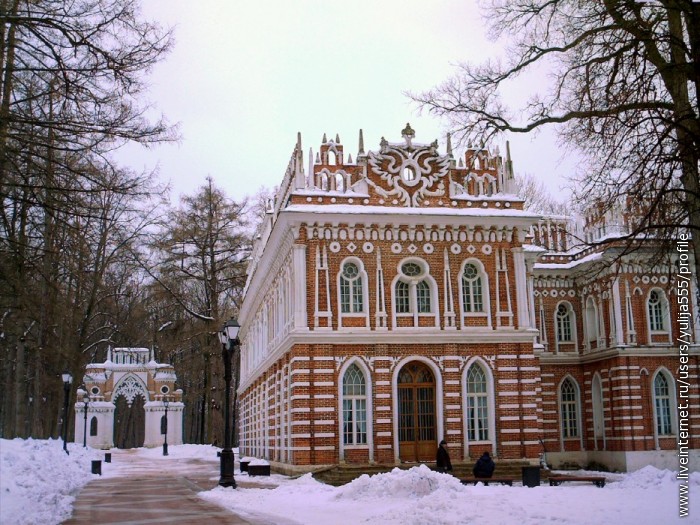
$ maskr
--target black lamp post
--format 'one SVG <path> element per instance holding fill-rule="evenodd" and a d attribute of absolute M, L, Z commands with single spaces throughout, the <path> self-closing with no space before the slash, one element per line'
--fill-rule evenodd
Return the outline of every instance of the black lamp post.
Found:
<path fill-rule="evenodd" d="M 219 485 L 226 487 L 236 488 L 236 483 L 234 477 L 234 453 L 232 449 L 231 436 L 230 403 L 230 391 L 232 375 L 231 365 L 232 357 L 234 350 L 239 344 L 238 334 L 241 327 L 235 319 L 231 319 L 225 323 L 222 330 L 219 335 L 222 346 L 222 355 L 224 362 L 225 396 L 225 408 L 224 412 L 225 424 L 224 447 L 220 455 L 220 476 Z"/>
<path fill-rule="evenodd" d="M 66 370 L 62 375 L 63 384 L 64 388 L 64 403 L 63 416 L 62 435 L 64 443 L 63 448 L 66 454 L 70 454 L 67 448 L 67 439 L 68 417 L 68 407 L 70 391 L 70 387 L 72 382 L 72 375 Z"/>
<path fill-rule="evenodd" d="M 168 425 L 168 411 L 169 401 L 166 396 L 163 401 L 165 411 L 163 429 L 164 439 L 162 456 L 168 456 L 168 445 L 167 441 Z"/>
<path fill-rule="evenodd" d="M 84 441 L 83 445 L 85 449 L 86 448 L 87 426 L 87 413 L 89 402 L 89 396 L 87 392 L 84 392 L 83 400 L 84 406 Z"/>

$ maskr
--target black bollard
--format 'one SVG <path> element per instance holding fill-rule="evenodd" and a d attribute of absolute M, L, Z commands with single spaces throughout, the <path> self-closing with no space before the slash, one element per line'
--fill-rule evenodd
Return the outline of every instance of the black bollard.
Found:
<path fill-rule="evenodd" d="M 112 457 L 111 453 L 105 453 L 105 463 L 111 463 L 111 457 Z"/>
<path fill-rule="evenodd" d="M 92 460 L 91 465 L 92 463 L 92 471 L 91 469 L 92 474 L 95 474 L 102 475 L 101 470 L 101 464 L 102 464 L 101 460 Z"/>

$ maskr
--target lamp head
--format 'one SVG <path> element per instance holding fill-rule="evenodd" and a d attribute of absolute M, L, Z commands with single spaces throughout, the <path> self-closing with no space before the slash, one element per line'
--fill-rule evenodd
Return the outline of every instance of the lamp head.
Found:
<path fill-rule="evenodd" d="M 72 376 L 68 371 L 64 371 L 62 374 L 62 379 L 64 383 L 64 384 L 69 385 L 72 383 Z"/>
<path fill-rule="evenodd" d="M 232 318 L 225 323 L 223 329 L 229 341 L 233 341 L 238 339 L 238 335 L 240 330 L 240 326 L 237 320 Z"/>

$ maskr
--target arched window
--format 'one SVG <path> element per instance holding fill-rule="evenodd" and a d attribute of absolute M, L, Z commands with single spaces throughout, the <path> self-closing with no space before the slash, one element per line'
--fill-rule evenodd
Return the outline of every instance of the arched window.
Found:
<path fill-rule="evenodd" d="M 343 379 L 343 441 L 345 445 L 362 445 L 367 444 L 367 432 L 366 385 L 364 375 L 356 364 L 352 364 L 345 373 Z"/>
<path fill-rule="evenodd" d="M 587 342 L 596 342 L 599 336 L 598 323 L 598 315 L 596 306 L 593 297 L 588 297 L 586 304 L 586 322 Z"/>
<path fill-rule="evenodd" d="M 665 296 L 658 290 L 651 290 L 647 303 L 647 307 L 650 331 L 655 332 L 667 331 L 664 308 L 665 306 Z"/>
<path fill-rule="evenodd" d="M 410 313 L 409 284 L 403 281 L 398 281 L 396 284 L 395 301 L 396 299 L 396 313 Z"/>
<path fill-rule="evenodd" d="M 431 304 L 430 287 L 426 281 L 421 281 L 416 284 L 416 288 L 417 308 L 418 313 L 431 313 Z"/>
<path fill-rule="evenodd" d="M 462 293 L 463 311 L 469 313 L 484 311 L 483 290 L 483 281 L 479 271 L 475 265 L 471 263 L 466 263 L 462 273 Z"/>
<path fill-rule="evenodd" d="M 656 430 L 657 436 L 673 435 L 671 408 L 671 391 L 669 387 L 669 380 L 663 372 L 659 372 L 654 379 L 654 401 Z"/>
<path fill-rule="evenodd" d="M 488 440 L 489 433 L 488 416 L 488 404 L 487 381 L 484 371 L 480 365 L 475 363 L 469 369 L 466 380 L 466 387 L 467 397 L 466 401 L 467 413 L 467 433 L 469 441 L 481 441 Z"/>
<path fill-rule="evenodd" d="M 571 438 L 575 438 L 579 436 L 578 419 L 578 406 L 577 391 L 576 387 L 571 379 L 567 378 L 562 383 L 560 389 L 560 404 L 561 420 L 562 436 L 564 439 Z"/>
<path fill-rule="evenodd" d="M 346 262 L 342 268 L 340 279 L 340 299 L 342 313 L 361 313 L 364 311 L 363 288 L 359 267 L 353 262 Z"/>
<path fill-rule="evenodd" d="M 394 308 L 396 315 L 407 317 L 413 316 L 415 320 L 414 325 L 418 326 L 418 315 L 435 315 L 436 308 L 434 296 L 434 281 L 429 275 L 427 265 L 421 260 L 411 260 L 401 264 L 399 268 L 399 274 L 394 285 Z"/>
<path fill-rule="evenodd" d="M 556 313 L 556 337 L 558 342 L 574 342 L 573 336 L 572 321 L 573 313 L 570 304 L 566 303 L 560 303 L 557 308 Z"/>
<path fill-rule="evenodd" d="M 91 419 L 90 424 L 90 436 L 97 436 L 98 432 L 98 422 L 97 418 L 93 416 Z"/>

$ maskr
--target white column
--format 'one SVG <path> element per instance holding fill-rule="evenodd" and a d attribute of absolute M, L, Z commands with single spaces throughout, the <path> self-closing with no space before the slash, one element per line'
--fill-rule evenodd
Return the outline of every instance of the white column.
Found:
<path fill-rule="evenodd" d="M 623 330 L 620 289 L 619 282 L 619 278 L 615 278 L 612 285 L 612 306 L 614 314 L 615 333 L 616 345 L 625 345 L 625 340 Z"/>
<path fill-rule="evenodd" d="M 308 329 L 306 298 L 307 300 L 306 279 L 306 245 L 295 244 L 293 247 L 293 255 L 292 259 L 294 280 L 293 285 L 294 311 L 294 329 Z"/>
<path fill-rule="evenodd" d="M 529 310 L 527 292 L 526 267 L 525 262 L 524 253 L 522 248 L 512 248 L 514 264 L 516 291 L 518 319 L 518 328 L 526 328 L 530 327 Z"/>

